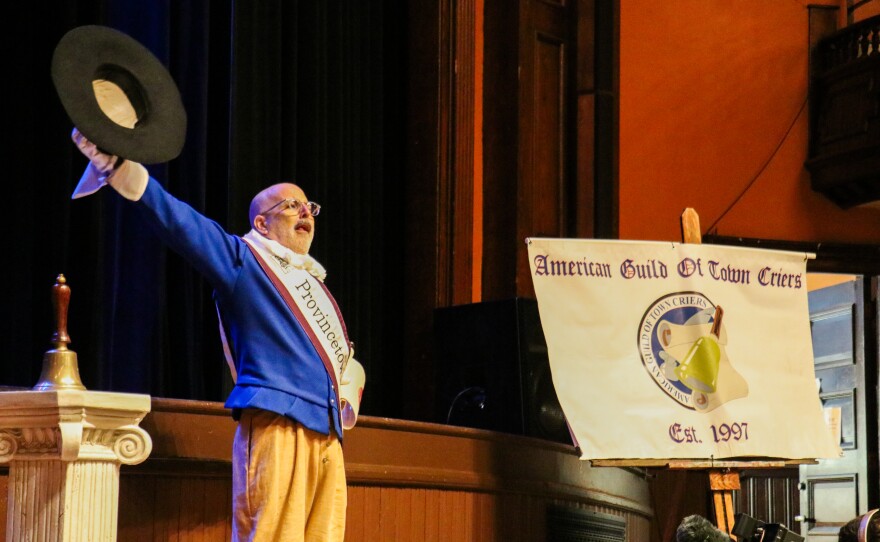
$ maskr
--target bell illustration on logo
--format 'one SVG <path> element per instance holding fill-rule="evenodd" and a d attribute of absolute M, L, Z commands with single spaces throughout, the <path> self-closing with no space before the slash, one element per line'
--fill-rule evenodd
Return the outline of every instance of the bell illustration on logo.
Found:
<path fill-rule="evenodd" d="M 675 373 L 681 381 L 693 391 L 694 406 L 699 410 L 705 409 L 708 404 L 707 394 L 714 393 L 716 389 L 721 357 L 721 349 L 718 343 L 720 336 L 721 324 L 723 316 L 723 310 L 720 306 L 716 306 L 711 329 L 709 335 L 700 337 L 695 341 L 679 366 L 675 368 Z"/>
<path fill-rule="evenodd" d="M 688 400 L 684 405 L 699 412 L 706 413 L 729 401 L 747 396 L 749 387 L 745 380 L 732 365 L 727 355 L 728 336 L 723 322 L 724 311 L 718 305 L 704 309 L 693 315 L 682 324 L 662 319 L 656 327 L 656 338 L 660 348 L 657 357 L 663 362 L 659 371 L 668 383 L 687 394 Z"/>

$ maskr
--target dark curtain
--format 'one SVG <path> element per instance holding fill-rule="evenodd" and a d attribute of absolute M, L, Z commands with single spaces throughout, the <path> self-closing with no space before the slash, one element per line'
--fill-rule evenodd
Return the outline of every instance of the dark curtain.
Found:
<path fill-rule="evenodd" d="M 21 3 L 6 8 L 3 69 L 8 97 L 3 149 L 7 191 L 1 214 L 10 248 L 4 270 L 0 343 L 6 360 L 0 369 L 0 385 L 31 387 L 38 379 L 41 361 L 54 328 L 49 292 L 57 274 L 64 273 L 72 290 L 68 325 L 84 384 L 90 389 L 136 392 L 168 397 L 222 400 L 231 386 L 217 337 L 217 322 L 209 285 L 178 255 L 167 250 L 127 203 L 110 189 L 74 202 L 68 198 L 87 162 L 69 140 L 71 125 L 52 87 L 49 69 L 53 48 L 67 30 L 85 24 L 101 24 L 126 32 L 150 49 L 168 68 L 179 87 L 188 116 L 187 141 L 180 158 L 148 169 L 170 192 L 236 234 L 247 232 L 247 208 L 254 193 L 274 182 L 297 182 L 322 208 L 312 252 L 329 270 L 327 282 L 339 302 L 370 384 L 362 409 L 367 414 L 398 416 L 400 322 L 403 269 L 401 208 L 404 200 L 402 143 L 404 11 L 392 2 L 263 1 L 201 0 L 186 1 L 93 0 Z"/>

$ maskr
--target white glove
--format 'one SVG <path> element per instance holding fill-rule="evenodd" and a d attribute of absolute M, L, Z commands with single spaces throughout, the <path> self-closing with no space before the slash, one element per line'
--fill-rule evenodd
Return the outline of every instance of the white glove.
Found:
<path fill-rule="evenodd" d="M 149 176 L 146 170 L 141 164 L 125 160 L 102 152 L 74 127 L 71 137 L 73 141 L 82 154 L 88 158 L 90 162 L 80 180 L 72 195 L 72 200 L 95 193 L 106 184 L 110 185 L 125 198 L 134 201 L 139 200 L 146 188 Z"/>

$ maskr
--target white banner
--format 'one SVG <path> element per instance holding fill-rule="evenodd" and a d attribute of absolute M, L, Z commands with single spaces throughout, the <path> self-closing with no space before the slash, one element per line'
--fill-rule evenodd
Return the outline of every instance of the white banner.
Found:
<path fill-rule="evenodd" d="M 754 457 L 797 459 L 839 457 L 840 450 L 825 422 L 815 382 L 807 300 L 806 267 L 807 254 L 716 246 L 671 243 L 531 238 L 527 241 L 531 269 L 556 392 L 585 459 L 696 459 Z"/>

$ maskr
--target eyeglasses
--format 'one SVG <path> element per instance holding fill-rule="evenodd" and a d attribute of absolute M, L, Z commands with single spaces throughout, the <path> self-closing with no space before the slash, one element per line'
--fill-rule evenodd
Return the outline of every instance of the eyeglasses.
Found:
<path fill-rule="evenodd" d="M 305 205 L 311 215 L 316 216 L 320 213 L 321 205 L 310 201 L 306 203 L 303 203 L 296 199 L 288 198 L 278 202 L 267 209 L 258 214 L 265 215 L 275 209 L 281 207 L 282 212 L 288 209 L 293 211 L 296 213 L 300 213 L 303 205 Z"/>

